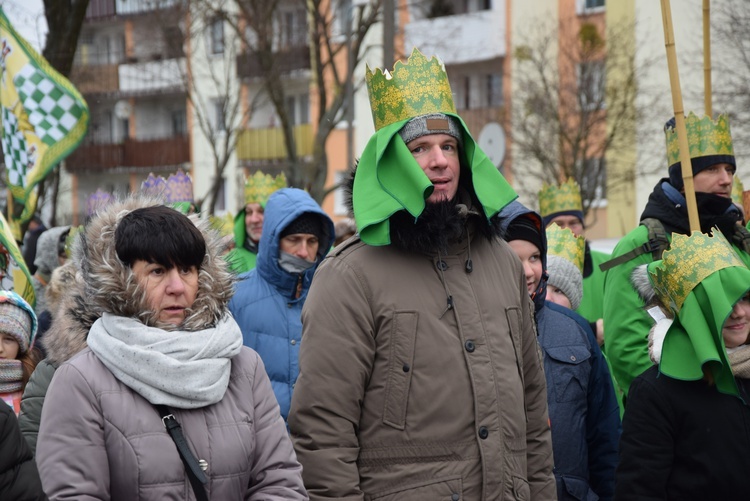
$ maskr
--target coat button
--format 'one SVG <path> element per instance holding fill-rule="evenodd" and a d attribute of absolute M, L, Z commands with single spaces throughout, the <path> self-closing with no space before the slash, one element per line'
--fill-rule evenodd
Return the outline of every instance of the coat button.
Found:
<path fill-rule="evenodd" d="M 437 261 L 436 265 L 439 270 L 444 271 L 448 269 L 448 266 L 446 262 L 442 260 L 438 260 L 440 261 Z"/>
<path fill-rule="evenodd" d="M 465 348 L 467 352 L 471 353 L 475 351 L 475 343 L 471 340 L 467 340 L 465 343 Z"/>
<path fill-rule="evenodd" d="M 403 372 L 408 373 L 410 371 L 410 367 L 409 364 L 404 364 L 402 368 Z"/>
<path fill-rule="evenodd" d="M 203 472 L 207 471 L 208 467 L 208 463 L 206 460 L 202 459 L 201 458 L 198 462 L 200 467 Z"/>
<path fill-rule="evenodd" d="M 460 495 L 456 493 L 453 493 L 451 497 L 451 501 L 459 501 L 460 499 Z"/>
<path fill-rule="evenodd" d="M 576 361 L 576 357 L 573 355 L 571 355 L 570 358 L 571 361 Z"/>
<path fill-rule="evenodd" d="M 481 439 L 485 439 L 488 437 L 489 433 L 487 428 L 483 426 L 479 428 L 478 434 Z"/>
<path fill-rule="evenodd" d="M 293 339 L 290 341 L 291 345 L 296 345 L 297 343 L 298 342 L 294 339 Z"/>

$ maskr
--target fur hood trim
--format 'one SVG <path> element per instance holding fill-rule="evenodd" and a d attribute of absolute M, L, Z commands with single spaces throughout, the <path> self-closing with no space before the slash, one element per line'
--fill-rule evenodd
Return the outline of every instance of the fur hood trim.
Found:
<path fill-rule="evenodd" d="M 228 312 L 227 304 L 232 295 L 235 278 L 229 271 L 222 255 L 223 245 L 218 233 L 211 229 L 208 221 L 201 219 L 197 214 L 189 217 L 203 235 L 206 245 L 206 254 L 200 268 L 198 280 L 199 284 L 195 302 L 181 325 L 177 326 L 160 322 L 148 308 L 144 289 L 140 287 L 132 270 L 117 257 L 115 246 L 115 233 L 117 226 L 124 216 L 136 209 L 161 205 L 159 201 L 142 195 L 135 195 L 101 209 L 89 222 L 81 233 L 74 246 L 73 257 L 82 279 L 87 305 L 91 314 L 99 317 L 105 312 L 119 316 L 135 318 L 148 325 L 168 330 L 196 331 L 212 327 Z"/>
<path fill-rule="evenodd" d="M 659 300 L 653 285 L 650 280 L 647 268 L 648 264 L 642 264 L 633 269 L 631 274 L 630 281 L 634 289 L 647 307 L 660 304 Z"/>

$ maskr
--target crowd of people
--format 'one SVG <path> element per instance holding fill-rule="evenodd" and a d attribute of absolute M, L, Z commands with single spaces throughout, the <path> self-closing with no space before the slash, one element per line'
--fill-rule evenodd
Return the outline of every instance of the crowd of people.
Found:
<path fill-rule="evenodd" d="M 148 178 L 141 193 L 96 205 L 83 228 L 44 228 L 39 220 L 24 243 L 37 300 L 35 308 L 13 291 L 0 291 L 0 430 L 0 499 L 393 500 L 744 500 L 750 438 L 745 425 L 750 415 L 750 233 L 731 195 L 736 165 L 727 118 L 688 117 L 690 152 L 701 230 L 690 232 L 674 122 L 666 123 L 668 175 L 656 185 L 639 224 L 608 256 L 589 249 L 579 188 L 571 179 L 541 187 L 538 212 L 519 203 L 514 190 L 474 140 L 456 111 L 444 66 L 416 50 L 390 72 L 366 70 L 375 131 L 345 184 L 351 219 L 335 223 L 305 191 L 286 187 L 286 178 L 258 172 L 246 181 L 244 202 L 229 240 L 196 212 L 191 198 L 162 196 L 163 178 Z M 189 181 L 181 174 L 169 179 L 185 187 Z"/>

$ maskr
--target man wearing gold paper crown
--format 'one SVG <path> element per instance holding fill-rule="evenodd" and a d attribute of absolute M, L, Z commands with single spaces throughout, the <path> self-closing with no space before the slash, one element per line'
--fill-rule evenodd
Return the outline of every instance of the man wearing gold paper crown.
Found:
<path fill-rule="evenodd" d="M 606 353 L 616 380 L 626 396 L 632 380 L 650 367 L 647 342 L 650 321 L 640 298 L 630 285 L 629 278 L 635 267 L 659 259 L 671 240 L 672 234 L 689 234 L 689 224 L 679 158 L 679 147 L 673 118 L 665 126 L 670 177 L 661 179 L 652 192 L 640 220 L 640 225 L 622 238 L 613 251 L 613 259 L 605 264 L 604 324 L 606 329 Z M 716 121 L 707 116 L 700 118 L 690 112 L 686 122 L 698 211 L 702 231 L 707 232 L 716 225 L 732 244 L 744 261 L 750 263 L 749 248 L 750 234 L 742 225 L 742 216 L 738 208 L 732 203 L 731 192 L 736 165 L 727 115 L 719 115 Z"/>
<path fill-rule="evenodd" d="M 744 500 L 748 498 L 747 477 L 750 470 L 750 436 L 746 430 L 750 418 L 750 295 L 750 271 L 720 232 L 714 231 L 712 237 L 696 231 L 689 237 L 676 233 L 662 260 L 638 267 L 632 274 L 632 282 L 649 306 L 658 305 L 648 310 L 656 321 L 649 336 L 649 353 L 654 365 L 635 379 L 631 385 L 627 410 L 624 418 L 620 462 L 616 476 L 615 499 L 723 500 Z"/>
<path fill-rule="evenodd" d="M 577 236 L 584 236 L 585 232 L 583 208 L 581 200 L 580 188 L 574 179 L 570 178 L 559 186 L 544 184 L 538 195 L 540 207 L 540 212 L 546 227 L 554 223 L 563 228 L 568 228 Z M 603 329 L 600 320 L 603 316 L 604 275 L 598 266 L 610 258 L 607 254 L 591 250 L 588 242 L 586 242 L 582 274 L 583 280 L 583 294 L 575 310 L 592 324 L 592 330 L 596 333 L 600 346 L 603 341 Z"/>
<path fill-rule="evenodd" d="M 282 173 L 275 178 L 258 170 L 254 175 L 246 180 L 244 191 L 244 197 L 245 205 L 235 217 L 234 232 L 235 248 L 226 256 L 231 268 L 235 273 L 241 274 L 255 268 L 258 250 L 258 244 L 261 239 L 264 216 L 264 209 L 270 195 L 276 191 L 286 186 L 286 176 Z"/>
<path fill-rule="evenodd" d="M 367 145 L 353 174 L 351 204 L 359 233 L 332 251 L 318 268 L 302 313 L 303 329 L 300 368 L 288 422 L 310 499 L 451 500 L 556 499 L 544 374 L 534 326 L 533 310 L 520 262 L 500 236 L 498 212 L 517 197 L 503 177 L 477 145 L 456 113 L 443 64 L 415 50 L 407 62 L 397 62 L 391 77 L 367 71 L 367 80 L 376 132 Z"/>

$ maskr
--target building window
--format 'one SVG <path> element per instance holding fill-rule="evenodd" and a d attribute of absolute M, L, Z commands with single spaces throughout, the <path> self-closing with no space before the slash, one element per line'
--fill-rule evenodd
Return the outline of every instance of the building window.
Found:
<path fill-rule="evenodd" d="M 486 76 L 487 106 L 492 107 L 498 107 L 502 106 L 503 100 L 503 83 L 501 74 L 490 74 Z"/>
<path fill-rule="evenodd" d="M 224 109 L 224 100 L 220 98 L 216 98 L 212 100 L 213 111 L 214 127 L 215 131 L 220 132 L 226 131 L 226 125 Z"/>
<path fill-rule="evenodd" d="M 299 114 L 300 118 L 299 123 L 302 124 L 306 124 L 310 123 L 309 104 L 309 94 L 303 94 L 299 96 Z"/>
<path fill-rule="evenodd" d="M 577 10 L 578 14 L 588 14 L 600 12 L 604 11 L 606 4 L 605 0 L 577 0 Z"/>
<path fill-rule="evenodd" d="M 183 136 L 187 134 L 186 109 L 181 109 L 172 112 L 171 116 L 172 122 L 172 131 L 174 136 Z"/>
<path fill-rule="evenodd" d="M 606 199 L 607 194 L 606 189 L 607 180 L 605 159 L 601 157 L 599 158 L 588 158 L 583 161 L 583 171 L 581 174 L 581 194 L 585 200 L 590 200 L 595 207 L 600 202 Z"/>
<path fill-rule="evenodd" d="M 601 60 L 582 63 L 578 65 L 578 85 L 579 99 L 582 109 L 589 110 L 605 109 L 605 62 Z"/>
<path fill-rule="evenodd" d="M 222 18 L 215 18 L 211 23 L 209 27 L 210 43 L 210 54 L 223 54 L 224 50 L 224 24 Z"/>
<path fill-rule="evenodd" d="M 219 190 L 216 196 L 215 211 L 221 212 L 226 211 L 226 179 L 222 177 Z"/>
<path fill-rule="evenodd" d="M 336 10 L 336 28 L 334 36 L 342 37 L 346 36 L 352 21 L 352 0 L 339 0 Z"/>
<path fill-rule="evenodd" d="M 346 184 L 347 172 L 343 171 L 335 172 L 335 179 L 338 187 L 334 193 L 334 215 L 339 216 L 344 216 L 348 215 L 348 208 L 347 208 L 345 191 L 343 187 Z"/>

